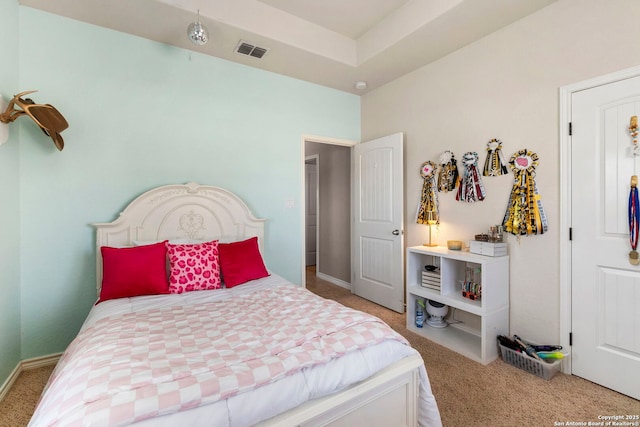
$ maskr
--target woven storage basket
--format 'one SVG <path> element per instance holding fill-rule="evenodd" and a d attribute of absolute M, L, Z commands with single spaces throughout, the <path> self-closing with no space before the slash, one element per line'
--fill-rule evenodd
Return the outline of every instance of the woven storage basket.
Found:
<path fill-rule="evenodd" d="M 555 360 L 552 362 L 540 361 L 531 357 L 524 353 L 515 351 L 499 344 L 503 360 L 509 364 L 533 374 L 546 380 L 550 380 L 561 368 L 561 360 Z"/>

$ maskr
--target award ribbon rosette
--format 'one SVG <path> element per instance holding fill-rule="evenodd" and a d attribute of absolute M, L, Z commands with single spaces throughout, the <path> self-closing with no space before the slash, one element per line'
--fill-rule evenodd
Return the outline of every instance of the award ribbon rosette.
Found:
<path fill-rule="evenodd" d="M 464 167 L 464 173 L 461 181 L 460 182 L 456 196 L 456 200 L 461 201 L 470 202 L 482 201 L 486 197 L 484 186 L 482 182 L 480 174 L 477 167 L 478 155 L 476 152 L 466 152 L 462 158 L 462 163 Z"/>
<path fill-rule="evenodd" d="M 514 182 L 506 213 L 502 224 L 507 232 L 516 235 L 522 235 L 543 234 L 548 231 L 548 223 L 537 187 L 535 180 L 535 169 L 538 164 L 538 154 L 524 149 L 514 153 L 509 162 L 510 167 L 514 174 Z"/>
<path fill-rule="evenodd" d="M 436 190 L 435 167 L 434 163 L 430 161 L 426 161 L 421 166 L 420 171 L 423 181 L 420 204 L 418 209 L 417 220 L 417 224 L 428 224 L 428 221 L 439 221 L 438 212 L 438 202 Z"/>
<path fill-rule="evenodd" d="M 439 192 L 447 192 L 455 190 L 459 177 L 456 159 L 455 158 L 453 152 L 447 150 L 440 155 L 439 162 L 440 167 L 438 171 L 437 184 Z"/>
<path fill-rule="evenodd" d="M 508 172 L 507 166 L 502 151 L 502 142 L 497 139 L 491 139 L 487 144 L 487 155 L 483 171 L 483 176 L 498 176 L 507 174 Z"/>
<path fill-rule="evenodd" d="M 638 194 L 637 183 L 638 180 L 635 174 L 631 179 L 631 185 L 629 197 L 628 208 L 629 229 L 630 237 L 630 244 L 632 249 L 629 254 L 629 260 L 632 265 L 636 265 L 640 264 L 640 258 L 638 252 L 636 251 L 637 247 L 639 234 L 640 214 L 639 198 Z"/>
<path fill-rule="evenodd" d="M 628 203 L 628 214 L 630 241 L 631 250 L 629 253 L 629 262 L 633 265 L 640 265 L 640 257 L 636 249 L 637 249 L 640 223 L 640 204 L 637 187 L 638 181 L 637 175 L 632 175 L 630 185 L 630 191 Z M 635 115 L 630 118 L 630 124 L 628 129 L 633 141 L 632 153 L 633 157 L 639 155 L 638 142 L 638 119 Z"/>

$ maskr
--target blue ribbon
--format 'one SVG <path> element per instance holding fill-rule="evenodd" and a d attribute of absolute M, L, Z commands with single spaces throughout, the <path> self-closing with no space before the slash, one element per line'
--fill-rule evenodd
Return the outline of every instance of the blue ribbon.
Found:
<path fill-rule="evenodd" d="M 640 210 L 638 209 L 640 204 L 639 196 L 637 187 L 632 187 L 630 191 L 629 197 L 628 210 L 629 228 L 630 234 L 630 243 L 633 250 L 636 250 L 638 242 L 639 229 L 640 223 Z"/>

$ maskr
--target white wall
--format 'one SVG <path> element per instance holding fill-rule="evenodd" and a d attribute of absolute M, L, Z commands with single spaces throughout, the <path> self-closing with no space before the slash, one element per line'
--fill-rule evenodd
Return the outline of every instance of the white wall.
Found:
<path fill-rule="evenodd" d="M 535 341 L 546 342 L 559 341 L 559 241 L 568 237 L 568 230 L 559 230 L 559 87 L 640 64 L 637 45 L 640 38 L 640 2 L 636 0 L 560 0 L 542 10 L 362 97 L 362 138 L 366 140 L 401 131 L 405 132 L 407 240 L 409 246 L 420 244 L 426 237 L 425 227 L 415 223 L 415 213 L 422 183 L 419 173 L 420 164 L 427 160 L 437 161 L 441 151 L 453 150 L 458 160 L 466 150 L 479 152 L 481 168 L 486 155 L 486 143 L 492 138 L 503 140 L 503 151 L 507 159 L 517 150 L 527 148 L 540 156 L 536 180 L 549 221 L 549 234 L 523 237 L 518 241 L 513 235 L 508 237 L 511 259 L 511 331 Z M 453 193 L 439 193 L 441 220 L 440 232 L 434 238 L 443 246 L 448 239 L 470 240 L 474 235 L 502 221 L 512 184 L 513 174 L 501 177 L 484 178 L 487 195 L 486 201 L 470 204 L 455 201 Z"/>

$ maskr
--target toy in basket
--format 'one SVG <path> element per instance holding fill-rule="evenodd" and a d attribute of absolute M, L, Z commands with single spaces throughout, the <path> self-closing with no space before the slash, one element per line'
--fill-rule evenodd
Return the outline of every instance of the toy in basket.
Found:
<path fill-rule="evenodd" d="M 524 342 L 520 337 L 514 334 L 513 339 L 500 335 L 497 337 L 503 360 L 511 365 L 540 377 L 546 380 L 550 380 L 561 368 L 561 360 L 565 355 L 561 352 L 562 346 L 556 345 L 536 345 Z"/>

